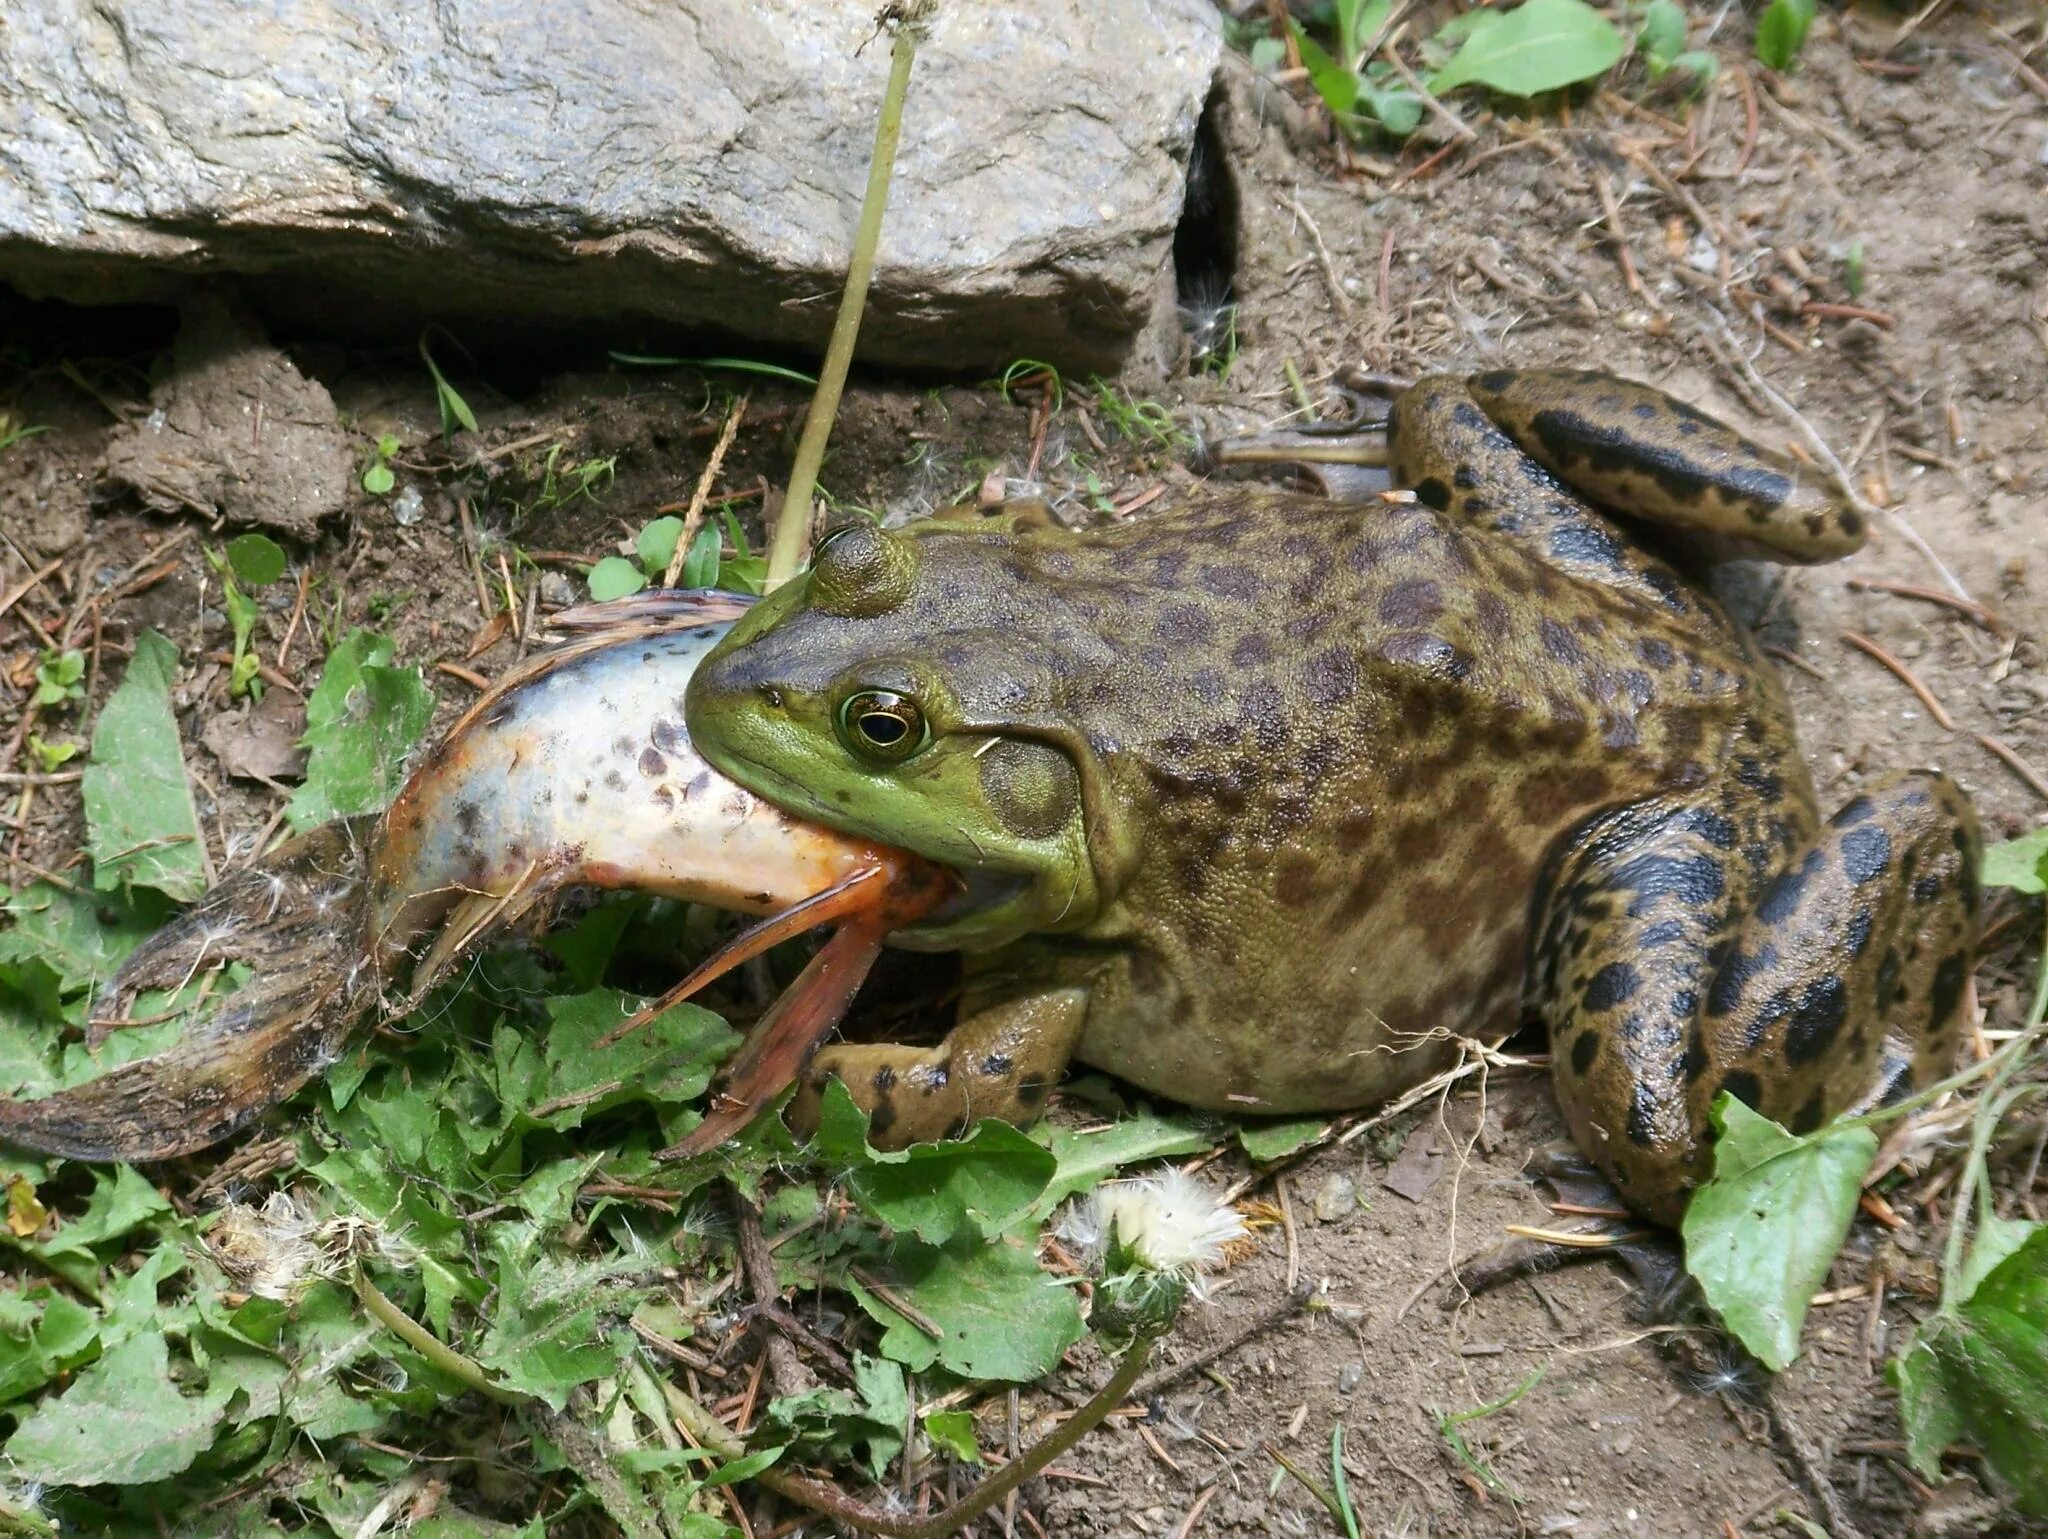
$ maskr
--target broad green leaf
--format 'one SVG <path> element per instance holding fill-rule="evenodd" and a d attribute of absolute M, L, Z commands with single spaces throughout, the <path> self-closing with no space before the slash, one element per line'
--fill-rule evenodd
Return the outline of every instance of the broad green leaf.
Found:
<path fill-rule="evenodd" d="M 766 1418 L 773 1441 L 802 1448 L 806 1456 L 840 1464 L 858 1458 L 873 1479 L 880 1480 L 902 1446 L 910 1407 L 902 1367 L 857 1352 L 852 1359 L 856 1390 L 821 1388 L 771 1401 Z"/>
<path fill-rule="evenodd" d="M 2025 894 L 2040 894 L 2048 890 L 2048 825 L 2020 837 L 1990 846 L 1984 852 L 1982 878 L 1985 884 L 2009 887 Z"/>
<path fill-rule="evenodd" d="M 23 966 L 37 962 L 56 974 L 56 992 L 68 999 L 110 979 L 126 956 L 153 931 L 163 911 L 162 901 L 150 896 L 131 904 L 112 894 L 98 899 L 38 881 L 10 897 L 0 907 L 8 922 L 0 927 L 0 966 Z M 25 976 L 6 980 L 34 1002 L 42 992 L 31 978 Z"/>
<path fill-rule="evenodd" d="M 737 1045 L 738 1037 L 719 1017 L 692 1004 L 677 1005 L 615 1044 L 600 1049 L 595 1044 L 627 1018 L 642 1001 L 614 990 L 600 988 L 580 994 L 549 998 L 545 1003 L 550 1022 L 545 1041 L 545 1073 L 534 1087 L 536 1102 L 520 1109 L 559 1129 L 575 1128 L 588 1116 L 618 1105 L 640 1102 L 679 1108 L 703 1095 L 718 1064 Z"/>
<path fill-rule="evenodd" d="M 359 629 L 350 632 L 330 651 L 319 683 L 307 701 L 307 730 L 302 741 L 309 752 L 304 782 L 286 808 L 292 828 L 301 831 L 343 817 L 383 810 L 404 778 L 406 757 L 432 718 L 433 698 L 417 669 L 388 666 L 394 649 L 390 638 Z"/>
<path fill-rule="evenodd" d="M 1989 1274 L 2045 1227 L 2035 1222 L 1989 1216 L 1979 1225 L 1955 1286 L 1956 1297 L 1965 1300 L 1973 1296 Z"/>
<path fill-rule="evenodd" d="M 1299 22 L 1290 17 L 1289 23 L 1311 81 L 1332 113 L 1341 119 L 1355 113 L 1359 84 L 1358 76 L 1316 43 Z"/>
<path fill-rule="evenodd" d="M 1328 1118 L 1309 1118 L 1241 1124 L 1236 1129 L 1238 1140 L 1247 1155 L 1255 1162 L 1264 1163 L 1284 1158 L 1297 1152 L 1311 1143 L 1329 1127 Z"/>
<path fill-rule="evenodd" d="M 1768 1368 L 1781 1371 L 1797 1355 L 1801 1327 L 1812 1296 L 1826 1276 L 1853 1219 L 1862 1181 L 1876 1153 L 1877 1136 L 1864 1126 L 1831 1127 L 1798 1138 L 1724 1092 L 1715 1102 L 1713 1115 L 1717 1131 L 1713 1177 L 1692 1195 L 1682 1225 L 1687 1267 L 1725 1323 Z"/>
<path fill-rule="evenodd" d="M 25 1247 L 45 1261 L 66 1256 L 90 1256 L 93 1247 L 128 1234 L 171 1210 L 170 1204 L 132 1166 L 124 1164 L 94 1170 L 95 1190 L 83 1214 L 62 1220 L 49 1241 Z"/>
<path fill-rule="evenodd" d="M 647 578 L 633 562 L 617 556 L 608 556 L 598 561 L 586 575 L 590 596 L 594 602 L 605 602 L 641 591 L 647 586 Z"/>
<path fill-rule="evenodd" d="M 679 576 L 680 585 L 686 589 L 711 588 L 719 582 L 722 544 L 718 527 L 708 520 L 702 525 L 694 536 Z"/>
<path fill-rule="evenodd" d="M 1207 1150 L 1215 1140 L 1192 1118 L 1141 1112 L 1089 1133 L 1043 1125 L 1033 1133 L 1048 1143 L 1057 1163 L 1055 1173 L 1034 1208 L 1034 1215 L 1041 1220 L 1065 1199 L 1088 1190 L 1126 1166 Z"/>
<path fill-rule="evenodd" d="M 182 1395 L 170 1374 L 168 1344 L 161 1333 L 146 1333 L 124 1342 L 83 1372 L 59 1398 L 41 1400 L 10 1437 L 4 1449 L 15 1479 L 55 1485 L 132 1485 L 161 1480 L 185 1470 L 213 1442 L 227 1396 L 215 1391 L 195 1398 Z"/>
<path fill-rule="evenodd" d="M 1612 23 L 1583 0 L 1529 0 L 1521 7 L 1470 33 L 1454 57 L 1428 80 L 1430 90 L 1439 94 L 1475 82 L 1513 96 L 1527 97 L 1594 78 L 1615 64 L 1626 50 L 1625 40 Z"/>
<path fill-rule="evenodd" d="M 1670 68 L 1684 49 L 1687 37 L 1687 22 L 1683 7 L 1674 0 L 1651 0 L 1643 14 L 1639 42 L 1643 53 L 1650 62 L 1653 74 L 1660 75 Z"/>
<path fill-rule="evenodd" d="M 963 1410 L 924 1413 L 921 1419 L 926 1436 L 933 1445 L 960 1461 L 978 1464 L 982 1462 L 974 1431 L 973 1414 Z"/>
<path fill-rule="evenodd" d="M 227 544 L 227 558 L 238 581 L 249 587 L 261 587 L 276 581 L 284 575 L 287 563 L 286 553 L 275 541 L 260 533 L 252 532 L 236 537 Z"/>
<path fill-rule="evenodd" d="M 936 1339 L 857 1282 L 849 1286 L 862 1307 L 886 1328 L 880 1347 L 885 1355 L 917 1372 L 935 1363 L 962 1377 L 1028 1381 L 1044 1376 L 1085 1332 L 1073 1290 L 1039 1268 L 1030 1239 L 1013 1235 L 987 1245 L 932 1246 L 910 1238 L 899 1239 L 890 1249 L 884 1282 L 939 1333 Z"/>
<path fill-rule="evenodd" d="M 683 527 L 683 519 L 673 516 L 665 516 L 652 521 L 641 530 L 636 542 L 636 551 L 640 567 L 650 580 L 664 573 L 673 555 Z"/>
<path fill-rule="evenodd" d="M 1336 19 L 1340 55 L 1343 63 L 1355 69 L 1362 64 L 1360 54 L 1385 23 L 1392 7 L 1392 0 L 1336 0 Z"/>
<path fill-rule="evenodd" d="M 2001 1261 L 1956 1312 L 1938 1315 L 1922 1327 L 1890 1371 L 1899 1392 L 1910 1461 L 1924 1476 L 1938 1478 L 1942 1449 L 1959 1440 L 1977 1444 L 2000 1475 L 2015 1488 L 2021 1510 L 2037 1518 L 2048 1518 L 2048 1324 L 2048 1229 L 2037 1228 L 2018 1249 Z"/>
<path fill-rule="evenodd" d="M 1756 57 L 1769 68 L 1782 72 L 1788 70 L 1801 52 L 1816 13 L 1816 0 L 1773 0 L 1758 24 L 1755 41 Z"/>
<path fill-rule="evenodd" d="M 95 1350 L 99 1328 L 97 1315 L 45 1283 L 7 1296 L 8 1319 L 0 1325 L 0 1404 L 11 1403 L 83 1361 Z"/>
<path fill-rule="evenodd" d="M 616 1318 L 629 1314 L 638 1292 L 618 1274 L 632 1270 L 646 1278 L 640 1292 L 655 1286 L 651 1267 L 630 1257 L 591 1262 L 566 1260 L 539 1246 L 532 1225 L 493 1225 L 492 1240 L 497 1262 L 489 1328 L 475 1358 L 508 1388 L 535 1396 L 560 1411 L 573 1387 L 612 1374 L 631 1337 L 616 1329 Z"/>
<path fill-rule="evenodd" d="M 978 1124 L 967 1139 L 913 1146 L 897 1154 L 874 1154 L 871 1163 L 848 1174 L 848 1187 L 861 1208 L 890 1227 L 939 1244 L 961 1235 L 992 1238 L 1024 1216 L 1043 1192 L 1057 1165 L 1053 1156 L 1013 1125 L 990 1119 Z"/>
<path fill-rule="evenodd" d="M 850 1192 L 863 1211 L 894 1229 L 940 1245 L 959 1237 L 993 1238 L 1023 1218 L 1032 1208 L 1057 1168 L 1055 1156 L 1014 1126 L 990 1119 L 980 1122 L 966 1139 L 918 1144 L 897 1152 L 879 1152 L 866 1145 L 866 1120 L 836 1079 L 827 1086 L 815 1148 L 823 1156 L 850 1166 L 846 1178 Z"/>
<path fill-rule="evenodd" d="M 204 886 L 204 860 L 170 695 L 178 666 L 177 649 L 156 631 L 139 636 L 128 671 L 102 711 L 93 733 L 92 756 L 82 786 L 89 849 L 94 861 L 94 886 L 102 891 L 132 884 L 153 888 L 182 903 L 197 899 Z"/>

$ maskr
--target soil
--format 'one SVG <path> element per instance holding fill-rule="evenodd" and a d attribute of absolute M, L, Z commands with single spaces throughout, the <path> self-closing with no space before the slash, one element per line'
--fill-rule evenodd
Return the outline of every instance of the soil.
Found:
<path fill-rule="evenodd" d="M 1490 117 L 1464 102 L 1469 144 L 1433 121 L 1402 149 L 1340 149 L 1297 97 L 1239 77 L 1216 108 L 1237 232 L 1238 355 L 1226 379 L 1197 374 L 1134 392 L 1209 432 L 1276 422 L 1292 409 L 1289 368 L 1313 384 L 1345 364 L 1390 373 L 1509 364 L 1594 366 L 1652 381 L 1799 453 L 1823 443 L 1882 515 L 1866 551 L 1811 570 L 1729 568 L 1723 582 L 1784 664 L 1824 804 L 1902 765 L 1939 764 L 1971 790 L 1994 838 L 2025 831 L 2048 811 L 2048 123 L 2040 38 L 1999 32 L 1989 11 L 1939 7 L 1919 25 L 1877 8 L 1821 17 L 1798 72 L 1779 78 L 1746 62 L 1747 23 L 1734 16 L 1717 40 L 1721 74 L 1692 110 L 1631 75 L 1541 115 Z M 1167 1351 L 1168 1360 L 1229 1339 L 1301 1281 L 1317 1300 L 1153 1401 L 1146 1427 L 1121 1421 L 1062 1462 L 1088 1478 L 1044 1480 L 1026 1503 L 1048 1533 L 1327 1533 L 1332 1519 L 1262 1448 L 1327 1481 L 1334 1426 L 1364 1531 L 1388 1535 L 1793 1533 L 1785 1513 L 1872 1535 L 2009 1531 L 1963 1462 L 1933 1491 L 1906 1470 L 1883 1364 L 1928 1304 L 1945 1212 L 1917 1175 L 1891 1198 L 1901 1228 L 1861 1220 L 1808 1326 L 1806 1352 L 1768 1393 L 1738 1371 L 1702 1376 L 1661 1350 L 1619 1268 L 1588 1265 L 1446 1308 L 1446 1263 L 1495 1242 L 1505 1224 L 1554 1221 L 1522 1165 L 1563 1131 L 1540 1070 L 1497 1068 L 1399 1121 L 1251 1184 L 1271 1222 Z M 472 647 L 508 576 L 537 612 L 583 596 L 575 570 L 692 493 L 734 391 L 751 399 L 719 487 L 753 497 L 783 475 L 802 392 L 771 379 L 606 366 L 518 377 L 504 360 L 441 358 L 481 421 L 447 450 L 416 359 L 361 356 L 312 339 L 279 338 L 299 372 L 330 392 L 365 464 L 377 433 L 399 437 L 398 498 L 351 497 L 346 515 L 290 548 L 311 586 L 294 649 L 273 661 L 290 683 L 310 673 L 308 633 L 373 622 L 398 634 L 401 657 L 492 675 L 527 649 L 525 630 Z M 47 635 L 77 611 L 97 708 L 138 632 L 154 625 L 203 663 L 179 688 L 215 861 L 249 849 L 281 804 L 274 785 L 238 773 L 289 774 L 290 711 L 224 727 L 227 635 L 197 518 L 151 516 L 99 493 L 113 440 L 141 414 L 174 324 L 164 312 L 69 312 L 0 299 L 13 323 L 0 400 L 15 421 L 49 425 L 0 456 L 0 596 L 39 574 L 0 623 L 0 735 L 15 770 L 35 661 Z M 1110 410 L 1079 384 L 1039 439 L 1041 393 L 863 380 L 850 395 L 824 481 L 836 499 L 899 519 L 999 477 L 1078 519 L 1188 474 L 1177 446 L 1117 441 Z M 2041 925 L 2009 896 L 1996 903 L 1976 985 L 1988 1033 L 2015 1026 Z M 67 863 L 82 836 L 76 785 L 6 786 L 11 850 L 30 872 Z M 1528 1385 L 1516 1403 L 1458 1428 L 1471 1457 L 1461 1461 L 1438 1414 L 1489 1405 Z M 445 720 L 474 695 L 446 669 L 433 675 Z M 274 638 L 299 599 L 289 582 L 265 594 Z M 2038 1191 L 2005 1190 L 2002 1211 L 2038 1215 Z M 611 461 L 584 496 L 568 467 Z M 540 569 L 501 567 L 514 538 Z M 1405 1143 L 1400 1195 L 1384 1184 Z"/>

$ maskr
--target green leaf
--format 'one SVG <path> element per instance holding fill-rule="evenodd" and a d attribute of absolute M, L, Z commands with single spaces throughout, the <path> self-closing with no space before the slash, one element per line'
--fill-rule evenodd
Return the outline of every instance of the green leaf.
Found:
<path fill-rule="evenodd" d="M 1332 113 L 1341 119 L 1354 115 L 1359 91 L 1359 77 L 1315 42 L 1298 20 L 1289 17 L 1289 23 L 1311 81 Z"/>
<path fill-rule="evenodd" d="M 133 885 L 153 888 L 182 903 L 196 899 L 204 887 L 204 867 L 196 814 L 187 778 L 170 694 L 179 663 L 176 647 L 155 631 L 139 636 L 127 674 L 102 711 L 93 734 L 91 759 L 82 786 L 89 849 L 94 861 L 94 885 L 99 891 Z"/>
<path fill-rule="evenodd" d="M 983 1119 L 966 1139 L 917 1144 L 899 1152 L 877 1152 L 866 1143 L 866 1119 L 841 1083 L 833 1079 L 825 1089 L 814 1153 L 847 1166 L 847 1187 L 862 1210 L 898 1232 L 909 1232 L 938 1245 L 960 1237 L 992 1238 L 1029 1214 L 1058 1166 L 1054 1155 L 1009 1123 Z"/>
<path fill-rule="evenodd" d="M 771 1401 L 766 1417 L 771 1441 L 800 1447 L 807 1457 L 835 1463 L 849 1462 L 864 1448 L 863 1464 L 878 1482 L 901 1447 L 910 1406 L 902 1368 L 857 1352 L 853 1360 L 856 1392 L 835 1388 L 821 1388 Z"/>
<path fill-rule="evenodd" d="M 1719 1134 L 1714 1151 L 1714 1175 L 1692 1195 L 1682 1223 L 1687 1268 L 1726 1324 L 1769 1369 L 1780 1371 L 1797 1355 L 1800 1330 L 1812 1296 L 1826 1275 L 1852 1221 L 1862 1185 L 1877 1150 L 1877 1135 L 1862 1126 L 1836 1126 L 1797 1138 L 1724 1092 L 1715 1102 L 1713 1116 Z"/>
<path fill-rule="evenodd" d="M 1029 1212 L 1057 1168 L 1054 1156 L 1009 1123 L 984 1119 L 965 1140 L 914 1145 L 898 1154 L 872 1154 L 870 1164 L 849 1174 L 848 1186 L 860 1208 L 891 1227 L 940 1244 L 964 1234 L 991 1239 Z"/>
<path fill-rule="evenodd" d="M 1758 24 L 1755 40 L 1756 57 L 1769 68 L 1782 72 L 1789 69 L 1801 51 L 1816 13 L 1816 0 L 1773 0 Z"/>
<path fill-rule="evenodd" d="M 1264 1163 L 1287 1157 L 1306 1147 L 1327 1130 L 1330 1124 L 1327 1118 L 1310 1118 L 1240 1124 L 1236 1130 L 1238 1142 L 1253 1162 Z"/>
<path fill-rule="evenodd" d="M 357 628 L 330 651 L 319 683 L 307 701 L 307 728 L 302 742 L 309 752 L 304 781 L 286 808 L 291 827 L 301 831 L 339 818 L 383 810 L 404 778 L 406 756 L 432 719 L 433 697 L 416 668 L 389 667 L 394 643 L 387 637 Z"/>
<path fill-rule="evenodd" d="M 1653 77 L 1658 77 L 1671 68 L 1684 49 L 1687 38 L 1687 22 L 1683 7 L 1674 0 L 1651 0 L 1643 14 L 1638 43 L 1650 66 Z"/>
<path fill-rule="evenodd" d="M 1041 1221 L 1062 1200 L 1088 1190 L 1126 1166 L 1206 1150 L 1215 1142 L 1199 1123 L 1187 1117 L 1165 1117 L 1146 1111 L 1090 1133 L 1042 1125 L 1038 1133 L 1048 1143 L 1058 1166 L 1033 1212 Z"/>
<path fill-rule="evenodd" d="M 22 1422 L 5 1446 L 13 1479 L 57 1485 L 136 1485 L 164 1479 L 185 1470 L 212 1442 L 224 1410 L 225 1394 L 184 1397 L 170 1376 L 168 1345 L 161 1332 L 133 1336 L 84 1371 L 60 1397 L 42 1400 Z"/>
<path fill-rule="evenodd" d="M 83 1214 L 60 1224 L 49 1241 L 24 1247 L 45 1260 L 71 1255 L 91 1256 L 93 1247 L 126 1235 L 159 1216 L 172 1211 L 168 1202 L 129 1164 L 93 1170 L 95 1190 Z"/>
<path fill-rule="evenodd" d="M 2036 1518 L 2048 1517 L 2048 1313 L 2048 1228 L 2036 1228 L 2020 1247 L 1998 1264 L 1956 1312 L 1939 1314 L 1922 1327 L 1890 1371 L 1899 1392 L 1910 1461 L 1923 1475 L 1938 1479 L 1942 1449 L 1965 1438 L 1978 1445 L 1999 1474 L 2015 1488 L 2020 1508 Z"/>
<path fill-rule="evenodd" d="M 287 556 L 281 546 L 264 534 L 253 532 L 238 536 L 227 544 L 227 557 L 237 579 L 248 587 L 261 587 L 274 582 L 283 576 L 287 565 Z"/>
<path fill-rule="evenodd" d="M 600 1049 L 595 1044 L 641 1005 L 639 998 L 601 987 L 578 995 L 551 997 L 544 1002 L 550 1022 L 545 1041 L 545 1073 L 532 1090 L 537 1100 L 522 1109 L 559 1129 L 572 1129 L 593 1114 L 623 1104 L 649 1103 L 666 1108 L 686 1106 L 703 1095 L 719 1062 L 737 1045 L 738 1037 L 719 1017 L 693 1004 L 678 1004 L 615 1044 Z"/>
<path fill-rule="evenodd" d="M 716 525 L 708 521 L 699 528 L 693 539 L 679 575 L 680 585 L 686 589 L 711 588 L 719 581 L 722 542 Z"/>
<path fill-rule="evenodd" d="M 2040 894 L 2048 890 L 2048 825 L 2020 837 L 1990 846 L 1984 852 L 1982 878 L 1985 884 L 2012 888 L 2024 894 Z"/>
<path fill-rule="evenodd" d="M 1355 69 L 1362 63 L 1360 56 L 1366 45 L 1384 25 L 1392 7 L 1392 0 L 1336 0 L 1335 12 L 1341 62 Z"/>
<path fill-rule="evenodd" d="M 98 900 L 37 881 L 0 905 L 10 923 L 0 929 L 0 964 L 42 963 L 57 974 L 59 991 L 68 998 L 109 980 L 128 954 L 155 929 L 157 915 L 148 910 L 157 900 L 133 907 L 113 897 Z"/>
<path fill-rule="evenodd" d="M 641 531 L 635 544 L 640 567 L 650 580 L 664 574 L 673 555 L 683 527 L 683 520 L 673 516 L 666 516 L 649 522 Z"/>
<path fill-rule="evenodd" d="M 586 575 L 590 595 L 594 602 L 605 602 L 640 591 L 647 586 L 647 579 L 634 563 L 621 557 L 609 556 L 597 562 Z"/>
<path fill-rule="evenodd" d="M 885 1355 L 917 1372 L 935 1363 L 965 1378 L 1028 1381 L 1044 1376 L 1085 1332 L 1073 1290 L 1039 1268 L 1030 1239 L 1013 1235 L 993 1243 L 937 1247 L 909 1238 L 899 1239 L 889 1250 L 886 1283 L 940 1333 L 935 1338 L 856 1281 L 849 1288 L 870 1316 L 886 1327 L 880 1348 Z"/>
<path fill-rule="evenodd" d="M 0 1322 L 0 1405 L 15 1401 L 84 1361 L 94 1350 L 98 1337 L 98 1316 L 45 1283 L 6 1297 L 6 1319 Z"/>
<path fill-rule="evenodd" d="M 966 1410 L 925 1412 L 921 1419 L 926 1436 L 933 1446 L 964 1462 L 979 1464 L 982 1460 L 975 1437 L 973 1415 Z"/>
<path fill-rule="evenodd" d="M 447 380 L 429 351 L 425 333 L 418 343 L 418 350 L 430 373 L 435 387 L 444 439 L 450 439 L 457 425 L 473 432 L 478 431 L 477 421 L 466 401 Z"/>
<path fill-rule="evenodd" d="M 1526 97 L 1594 78 L 1615 64 L 1626 50 L 1625 40 L 1613 24 L 1583 0 L 1529 0 L 1521 7 L 1470 33 L 1454 57 L 1428 80 L 1430 90 L 1439 94 L 1475 82 L 1513 96 Z"/>
<path fill-rule="evenodd" d="M 1989 1273 L 2026 1244 L 2044 1226 L 2030 1221 L 2001 1218 L 1991 1214 L 1980 1223 L 1955 1285 L 1956 1298 L 1966 1300 L 1973 1296 Z"/>
<path fill-rule="evenodd" d="M 492 1226 L 492 1245 L 497 1261 L 489 1328 L 475 1358 L 507 1388 L 535 1396 L 560 1411 L 573 1387 L 612 1374 L 631 1337 L 615 1331 L 614 1319 L 630 1311 L 636 1296 L 655 1287 L 651 1266 L 630 1256 L 587 1262 L 558 1257 L 539 1246 L 534 1225 L 507 1224 Z M 648 1281 L 638 1289 L 620 1279 L 622 1270 L 644 1274 Z"/>
<path fill-rule="evenodd" d="M 390 466 L 380 459 L 374 462 L 364 470 L 361 479 L 363 490 L 370 495 L 380 497 L 390 494 L 395 489 L 395 475 Z"/>

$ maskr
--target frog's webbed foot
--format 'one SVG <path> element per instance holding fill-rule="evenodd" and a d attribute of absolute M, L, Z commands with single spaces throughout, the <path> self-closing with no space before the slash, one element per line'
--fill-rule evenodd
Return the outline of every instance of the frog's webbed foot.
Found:
<path fill-rule="evenodd" d="M 959 1136 L 979 1120 L 993 1118 L 1021 1125 L 1037 1119 L 1072 1054 L 1085 1016 L 1085 993 L 1077 987 L 1011 996 L 966 1015 L 940 1043 L 927 1049 L 901 1044 L 841 1044 L 826 1048 L 813 1060 L 788 1116 L 793 1127 L 806 1136 L 816 1129 L 824 1084 L 837 1077 L 870 1119 L 869 1142 L 884 1150 Z"/>
<path fill-rule="evenodd" d="M 1555 1211 L 1587 1220 L 1523 1233 L 1460 1262 L 1453 1271 L 1453 1286 L 1447 1307 L 1465 1296 L 1485 1293 L 1512 1281 L 1610 1257 L 1623 1263 L 1637 1281 L 1645 1317 L 1662 1323 L 1685 1315 L 1692 1296 L 1679 1245 L 1671 1234 L 1632 1217 L 1614 1186 L 1575 1149 L 1542 1150 L 1530 1161 L 1529 1172 L 1553 1191 Z"/>
<path fill-rule="evenodd" d="M 1391 488 L 1387 434 L 1391 401 L 1407 384 L 1387 375 L 1346 375 L 1333 387 L 1344 413 L 1262 433 L 1224 439 L 1206 447 L 1199 455 L 1197 469 L 1207 472 L 1227 466 L 1280 465 L 1293 467 L 1322 494 L 1336 501 L 1361 501 Z"/>

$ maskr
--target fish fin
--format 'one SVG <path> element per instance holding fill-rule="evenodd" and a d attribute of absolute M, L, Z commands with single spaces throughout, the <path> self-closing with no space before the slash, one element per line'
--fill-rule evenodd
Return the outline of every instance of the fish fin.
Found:
<path fill-rule="evenodd" d="M 649 589 L 617 599 L 567 608 L 547 617 L 547 626 L 558 631 L 588 635 L 652 623 L 668 627 L 726 623 L 742 617 L 756 600 L 752 596 L 711 589 Z"/>
<path fill-rule="evenodd" d="M 703 1121 L 675 1144 L 658 1152 L 656 1159 L 674 1160 L 707 1152 L 742 1131 L 785 1090 L 797 1082 L 822 1043 L 838 1025 L 881 950 L 883 932 L 874 925 L 854 923 L 842 926 L 752 1029 L 714 1091 Z"/>

